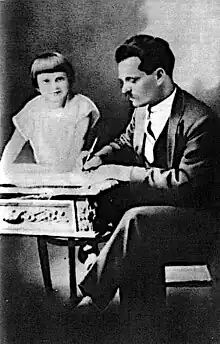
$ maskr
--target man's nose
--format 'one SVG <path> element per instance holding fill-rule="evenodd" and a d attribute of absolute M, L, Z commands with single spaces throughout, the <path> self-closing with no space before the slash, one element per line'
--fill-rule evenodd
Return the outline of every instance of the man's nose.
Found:
<path fill-rule="evenodd" d="M 121 90 L 122 94 L 125 94 L 131 91 L 131 86 L 127 85 L 129 84 L 125 84 L 123 85 Z"/>

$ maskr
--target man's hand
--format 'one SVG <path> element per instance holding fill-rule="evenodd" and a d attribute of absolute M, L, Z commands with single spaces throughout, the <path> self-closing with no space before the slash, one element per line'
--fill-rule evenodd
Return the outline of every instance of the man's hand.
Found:
<path fill-rule="evenodd" d="M 120 181 L 126 181 L 126 182 L 130 180 L 131 167 L 124 166 L 118 165 L 111 164 L 107 165 L 103 165 L 92 171 L 87 175 L 88 179 L 88 184 L 92 185 L 93 184 L 105 181 L 106 180 L 112 179 Z M 91 159 L 91 161 L 96 158 L 95 157 Z"/>
<path fill-rule="evenodd" d="M 85 162 L 82 169 L 85 171 L 87 171 L 98 168 L 101 164 L 102 166 L 102 161 L 100 157 L 95 155 L 95 156 L 92 157 L 92 158 Z"/>
<path fill-rule="evenodd" d="M 102 162 L 101 158 L 95 155 L 89 159 L 87 162 L 87 158 L 89 154 L 89 151 L 82 151 L 78 157 L 77 160 L 76 164 L 79 169 L 83 171 L 88 171 L 94 169 L 95 169 L 102 164 Z"/>
<path fill-rule="evenodd" d="M 84 150 L 86 151 L 81 151 L 81 152 L 77 158 L 76 161 L 76 165 L 79 170 L 82 170 L 83 168 L 83 166 L 87 156 L 88 156 L 89 152 L 89 151 Z"/>
<path fill-rule="evenodd" d="M 87 158 L 89 154 L 89 151 L 82 151 L 78 157 L 77 156 L 76 164 L 77 168 L 81 170 L 82 171 L 88 171 L 94 169 L 95 169 L 102 164 L 102 161 L 100 157 L 96 156 L 96 155 L 92 157 L 87 161 Z"/>

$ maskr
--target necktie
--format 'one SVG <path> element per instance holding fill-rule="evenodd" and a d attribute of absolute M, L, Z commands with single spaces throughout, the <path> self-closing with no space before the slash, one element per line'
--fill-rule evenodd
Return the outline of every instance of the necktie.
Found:
<path fill-rule="evenodd" d="M 143 152 L 145 157 L 149 163 L 152 163 L 154 159 L 154 157 L 153 150 L 156 139 L 156 138 L 152 130 L 152 126 L 151 117 L 150 119 L 151 111 L 149 107 L 148 110 L 148 115 L 146 120 L 146 124 L 144 136 L 143 143 Z"/>
<path fill-rule="evenodd" d="M 156 140 L 156 138 L 152 130 L 152 126 L 151 115 L 152 112 L 150 107 L 149 105 L 148 110 L 149 114 L 148 112 L 148 117 L 147 130 L 146 128 L 147 134 L 149 134 L 154 140 L 155 142 Z"/>
<path fill-rule="evenodd" d="M 152 125 L 152 123 L 150 119 L 149 119 L 147 127 L 147 132 L 155 141 L 156 139 L 151 127 Z"/>

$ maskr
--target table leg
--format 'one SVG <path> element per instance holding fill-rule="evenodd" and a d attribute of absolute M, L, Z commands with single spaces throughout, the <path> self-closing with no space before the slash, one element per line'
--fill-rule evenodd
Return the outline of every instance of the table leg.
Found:
<path fill-rule="evenodd" d="M 47 241 L 43 236 L 39 236 L 37 237 L 38 249 L 39 255 L 41 268 L 43 277 L 44 284 L 47 292 L 48 292 L 52 291 L 52 284 L 50 272 L 49 260 L 47 246 Z"/>
<path fill-rule="evenodd" d="M 74 239 L 72 238 L 68 238 L 68 244 L 69 262 L 69 269 L 70 287 L 70 298 L 75 299 L 77 299 L 77 294 L 76 275 L 76 269 L 75 250 L 75 246 Z"/>

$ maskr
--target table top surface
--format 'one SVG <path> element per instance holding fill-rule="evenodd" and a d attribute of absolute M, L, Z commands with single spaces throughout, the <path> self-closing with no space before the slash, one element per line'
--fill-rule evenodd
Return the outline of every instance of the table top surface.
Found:
<path fill-rule="evenodd" d="M 25 195 L 29 195 L 35 197 L 44 198 L 42 197 L 49 198 L 55 197 L 64 196 L 72 198 L 79 196 L 96 196 L 102 192 L 107 190 L 119 184 L 117 180 L 107 180 L 100 183 L 97 183 L 89 187 L 65 186 L 42 186 L 26 187 L 22 187 L 14 185 L 9 185 L 5 184 L 0 186 L 0 198 L 6 198 L 17 197 Z"/>

